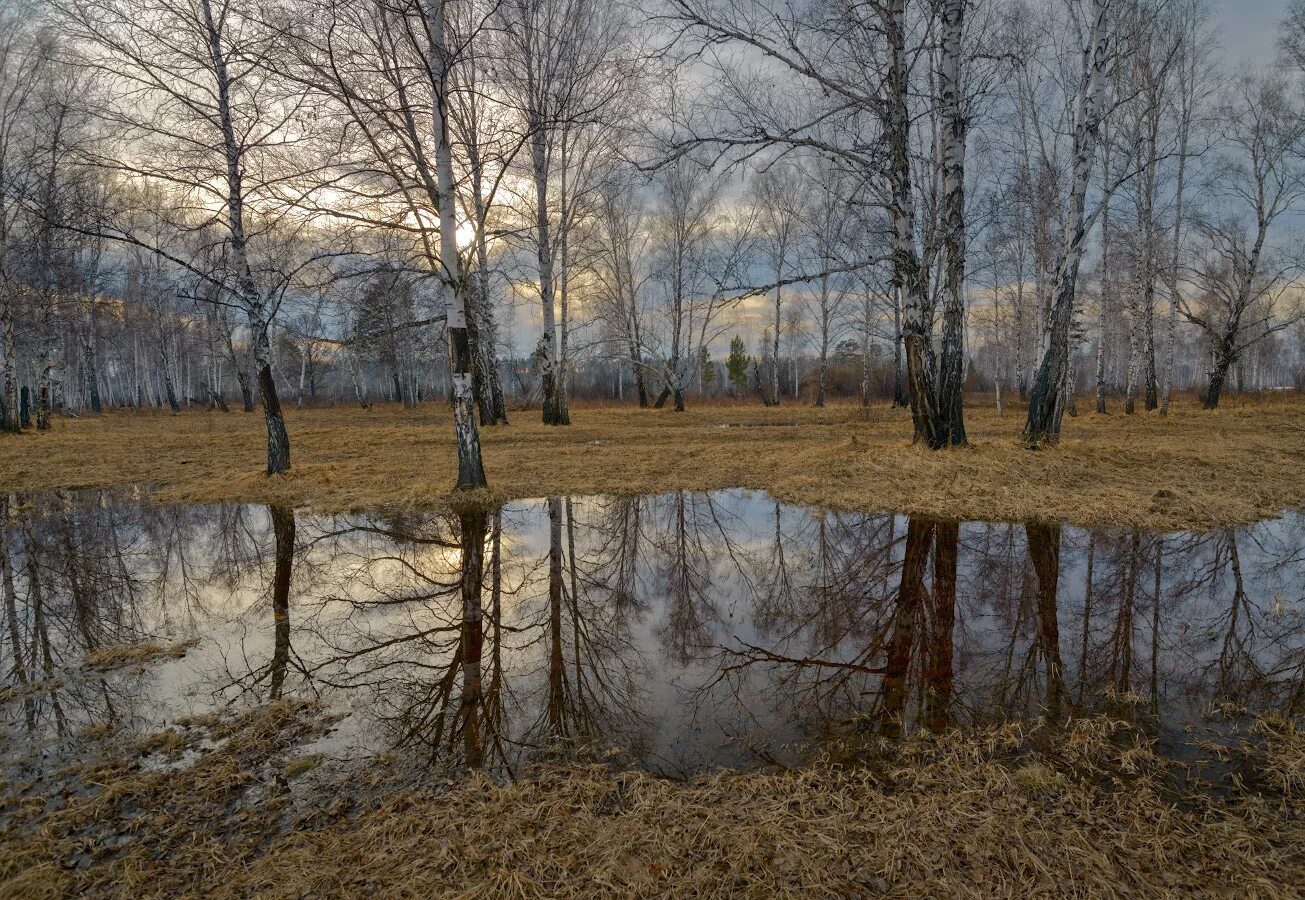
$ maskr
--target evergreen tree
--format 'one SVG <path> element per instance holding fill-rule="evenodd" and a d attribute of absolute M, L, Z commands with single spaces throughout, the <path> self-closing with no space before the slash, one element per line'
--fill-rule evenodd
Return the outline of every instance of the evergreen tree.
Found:
<path fill-rule="evenodd" d="M 729 354 L 726 365 L 730 387 L 735 392 L 746 392 L 749 359 L 746 353 L 746 346 L 742 338 L 736 334 L 731 341 Z"/>

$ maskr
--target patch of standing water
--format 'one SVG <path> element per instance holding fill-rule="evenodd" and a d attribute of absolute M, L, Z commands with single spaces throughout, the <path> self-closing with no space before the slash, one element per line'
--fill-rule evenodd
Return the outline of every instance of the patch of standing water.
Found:
<path fill-rule="evenodd" d="M 480 764 L 501 768 L 577 753 L 672 774 L 788 762 L 850 724 L 891 732 L 1020 717 L 1063 716 L 1108 708 L 1153 720 L 1162 735 L 1179 735 L 1215 706 L 1298 715 L 1305 681 L 1305 520 L 1298 512 L 1252 526 L 1189 534 L 986 522 L 949 523 L 892 514 L 834 513 L 778 503 L 760 492 L 723 491 L 624 498 L 558 498 L 513 502 L 482 517 L 385 511 L 327 517 L 247 505 L 156 505 L 124 492 L 90 492 L 24 497 L 7 534 L 10 593 L 5 608 L 7 684 L 0 707 L 6 757 L 56 758 L 109 727 L 147 736 L 190 716 L 308 697 L 344 715 L 327 736 L 303 750 L 339 759 L 394 752 L 436 767 Z M 198 639 L 182 656 L 86 667 L 87 655 L 112 660 L 119 645 L 175 646 Z M 465 576 L 481 582 L 466 604 L 460 590 Z"/>

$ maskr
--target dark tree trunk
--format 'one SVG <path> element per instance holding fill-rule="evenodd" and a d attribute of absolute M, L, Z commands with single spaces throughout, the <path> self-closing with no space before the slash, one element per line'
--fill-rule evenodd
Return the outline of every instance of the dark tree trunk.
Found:
<path fill-rule="evenodd" d="M 458 714 L 463 740 L 466 763 L 469 768 L 481 768 L 484 762 L 484 743 L 481 736 L 481 712 L 483 704 L 482 669 L 483 643 L 484 639 L 482 595 L 485 541 L 487 532 L 487 514 L 482 508 L 463 509 L 459 514 L 461 555 L 460 574 L 460 596 L 462 608 L 459 648 L 459 660 L 462 673 L 462 689 Z"/>
<path fill-rule="evenodd" d="M 270 366 L 264 363 L 258 376 L 260 402 L 264 412 L 267 434 L 267 474 L 271 475 L 287 471 L 290 466 L 290 449 L 288 437 Z"/>
<path fill-rule="evenodd" d="M 255 408 L 255 401 L 253 392 L 251 387 L 249 375 L 243 369 L 237 368 L 237 378 L 242 398 L 243 411 L 247 413 L 253 412 Z"/>
<path fill-rule="evenodd" d="M 564 588 L 562 552 L 562 500 L 553 496 L 548 501 L 550 529 L 550 542 L 548 572 L 548 599 L 549 603 L 548 624 L 548 643 L 549 663 L 547 719 L 553 740 L 566 738 L 566 692 L 561 628 L 562 606 Z"/>
<path fill-rule="evenodd" d="M 759 397 L 762 401 L 765 407 L 771 407 L 771 402 L 770 396 L 766 389 L 763 385 L 759 366 L 754 362 L 752 368 L 754 387 Z"/>
<path fill-rule="evenodd" d="M 96 361 L 93 344 L 88 342 L 85 350 L 86 354 L 87 374 L 90 407 L 95 414 L 102 414 L 102 402 L 99 390 L 98 377 L 98 367 Z"/>
<path fill-rule="evenodd" d="M 1038 610 L 1039 646 L 1045 669 L 1048 717 L 1054 720 L 1061 717 L 1063 705 L 1067 701 L 1060 650 L 1057 611 L 1057 600 L 1061 531 L 1060 526 L 1031 522 L 1026 524 L 1026 534 L 1030 558 L 1038 580 Z"/>
<path fill-rule="evenodd" d="M 1203 408 L 1208 409 L 1214 409 L 1218 407 L 1222 393 L 1226 385 L 1227 375 L 1232 363 L 1231 354 L 1224 348 L 1216 356 L 1215 365 L 1210 374 L 1209 382 L 1203 400 Z"/>
<path fill-rule="evenodd" d="M 493 426 L 497 421 L 483 365 L 477 364 L 472 366 L 473 396 L 480 424 L 484 426 Z M 481 352 L 478 330 L 474 324 L 474 317 L 468 317 L 468 336 L 472 351 L 472 356 L 480 362 L 484 362 Z"/>
<path fill-rule="evenodd" d="M 275 537 L 275 564 L 272 595 L 274 626 L 274 647 L 270 670 L 269 700 L 279 700 L 282 694 L 290 653 L 289 597 L 296 531 L 296 523 L 293 509 L 282 506 L 270 506 L 269 510 Z"/>
<path fill-rule="evenodd" d="M 22 427 L 31 427 L 31 417 L 30 413 L 31 397 L 31 393 L 30 389 L 27 385 L 23 385 L 20 390 L 19 409 L 19 420 Z"/>
<path fill-rule="evenodd" d="M 907 683 L 916 628 L 925 592 L 924 576 L 935 525 L 934 521 L 920 516 L 913 516 L 909 518 L 904 561 L 894 614 L 892 631 L 886 649 L 885 671 L 882 688 L 883 693 L 882 728 L 888 734 L 901 734 L 907 696 Z"/>
<path fill-rule="evenodd" d="M 935 527 L 933 610 L 926 674 L 926 712 L 929 728 L 936 733 L 944 731 L 948 728 L 954 676 L 953 655 L 953 635 L 955 611 L 959 533 L 959 522 L 938 522 Z"/>
<path fill-rule="evenodd" d="M 214 405 L 224 413 L 229 413 L 230 409 L 227 403 L 221 393 L 208 387 L 208 393 Z"/>
<path fill-rule="evenodd" d="M 484 401 L 480 408 L 482 424 L 509 424 L 506 405 L 499 374 L 499 365 L 494 338 L 496 328 L 491 298 L 487 256 L 483 236 L 484 211 L 482 199 L 478 194 L 475 198 L 477 213 L 477 225 L 476 247 L 478 262 L 475 281 L 476 302 L 469 320 L 475 323 L 476 329 L 473 339 L 476 363 L 476 373 L 480 376 L 483 386 L 477 398 L 483 393 Z"/>
<path fill-rule="evenodd" d="M 942 349 L 939 369 L 938 408 L 943 430 L 942 443 L 958 447 L 967 443 L 963 413 L 964 369 L 964 285 L 966 257 L 964 167 L 969 122 L 963 108 L 961 79 L 962 37 L 966 0 L 945 0 L 942 11 L 942 49 L 939 70 L 939 82 L 943 122 L 942 179 L 943 183 L 942 216 L 943 243 L 946 254 Z"/>
<path fill-rule="evenodd" d="M 455 432 L 458 443 L 458 478 L 454 489 L 463 490 L 485 487 L 487 483 L 482 457 L 475 417 L 471 370 L 474 366 L 467 328 L 457 325 L 455 317 L 450 317 L 446 331 L 449 350 L 449 362 L 454 396 L 453 400 Z"/>
<path fill-rule="evenodd" d="M 49 430 L 51 426 L 50 414 L 52 409 L 49 380 L 47 377 L 39 380 L 36 408 L 36 422 L 38 430 Z"/>
<path fill-rule="evenodd" d="M 1146 366 L 1145 391 L 1145 407 L 1147 411 L 1153 411 L 1159 408 L 1159 393 L 1156 358 L 1154 339 L 1153 312 L 1148 308 L 1146 315 L 1147 319 Z"/>
<path fill-rule="evenodd" d="M 173 383 L 171 377 L 165 364 L 161 371 L 164 383 L 166 399 L 170 408 L 173 413 L 180 413 L 180 406 L 176 396 Z"/>

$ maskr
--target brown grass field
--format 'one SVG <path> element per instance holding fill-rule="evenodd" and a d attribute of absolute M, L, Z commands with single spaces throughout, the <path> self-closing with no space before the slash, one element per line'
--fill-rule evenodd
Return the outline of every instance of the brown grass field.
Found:
<path fill-rule="evenodd" d="M 1061 446 L 1035 452 L 1018 444 L 1023 410 L 1009 407 L 1001 418 L 991 403 L 972 399 L 967 415 L 971 447 L 934 453 L 912 445 L 907 411 L 840 403 L 821 410 L 808 405 L 707 404 L 684 413 L 628 407 L 576 405 L 569 428 L 544 427 L 537 410 L 515 411 L 512 425 L 481 430 L 486 467 L 494 499 L 563 494 L 622 494 L 735 487 L 764 489 L 783 500 L 841 509 L 890 510 L 964 519 L 1054 519 L 1080 524 L 1186 528 L 1250 522 L 1305 502 L 1305 399 L 1288 396 L 1230 402 L 1218 411 L 1205 411 L 1191 398 L 1181 398 L 1170 416 L 1085 413 L 1066 420 Z M 284 477 L 265 477 L 263 419 L 256 413 L 110 413 L 97 418 L 58 419 L 53 433 L 0 436 L 0 489 L 21 491 L 146 484 L 158 487 L 160 500 L 281 502 L 333 511 L 382 504 L 437 506 L 446 499 L 455 474 L 450 413 L 442 404 L 417 408 L 339 406 L 287 411 L 294 470 Z"/>
<path fill-rule="evenodd" d="M 110 729 L 80 736 L 90 743 L 39 778 L 15 763 L 0 771 L 0 897 L 512 897 L 1177 896 L 1299 896 L 1305 876 L 1305 743 L 1298 722 L 1267 719 L 1219 738 L 1209 775 L 1186 776 L 1127 715 L 963 729 L 896 742 L 855 735 L 798 768 L 776 773 L 716 773 L 684 784 L 605 767 L 539 766 L 510 781 L 413 775 L 422 760 L 382 757 L 359 768 L 333 769 L 303 755 L 302 745 L 325 726 L 310 704 L 279 702 L 233 717 L 206 716 L 145 737 Z M 1169 417 L 1083 414 L 1067 421 L 1061 446 L 1033 452 L 1018 445 L 1021 412 L 975 403 L 969 411 L 970 449 L 932 453 L 911 445 L 908 413 L 887 408 L 707 405 L 685 413 L 578 405 L 570 428 L 544 428 L 533 411 L 516 412 L 514 424 L 482 432 L 494 498 L 742 487 L 765 489 L 786 500 L 865 510 L 891 509 L 965 518 L 1055 518 L 1083 524 L 1195 527 L 1251 521 L 1305 501 L 1305 399 L 1273 398 L 1207 412 L 1186 401 Z M 0 437 L 0 487 L 11 492 L 150 483 L 164 500 L 284 502 L 331 510 L 383 504 L 442 505 L 453 477 L 452 436 L 446 408 L 339 408 L 288 411 L 295 470 L 285 477 L 264 477 L 262 417 L 237 413 L 110 414 L 94 419 L 59 419 L 53 433 Z M 187 645 L 106 648 L 88 663 L 95 672 L 124 665 L 141 670 Z M 21 696 L 6 688 L 0 700 L 15 723 Z M 0 733 L 0 760 L 16 749 Z"/>
<path fill-rule="evenodd" d="M 295 743 L 314 730 L 295 705 L 282 701 L 227 721 L 215 717 L 144 738 L 106 762 L 84 757 L 36 785 L 13 784 L 0 795 L 0 895 L 11 897 L 475 897 L 729 897 L 1298 896 L 1305 869 L 1305 821 L 1299 811 L 1305 779 L 1305 739 L 1286 722 L 1261 721 L 1232 749 L 1246 778 L 1214 792 L 1175 791 L 1170 763 L 1124 721 L 1103 717 L 1076 720 L 1062 729 L 1035 722 L 867 744 L 787 773 L 706 775 L 686 784 L 598 767 L 545 767 L 509 783 L 478 775 L 405 787 L 394 760 L 342 776 L 293 756 Z M 177 759 L 205 734 L 219 745 L 193 764 L 174 769 L 144 766 L 144 759 Z"/>

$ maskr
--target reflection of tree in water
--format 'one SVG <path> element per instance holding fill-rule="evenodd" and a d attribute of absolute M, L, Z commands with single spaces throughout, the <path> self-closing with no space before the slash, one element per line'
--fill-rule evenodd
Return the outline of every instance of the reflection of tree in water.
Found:
<path fill-rule="evenodd" d="M 273 701 L 281 699 L 292 652 L 289 602 L 295 554 L 296 521 L 294 511 L 284 506 L 269 506 L 268 512 L 272 527 L 274 546 L 273 552 L 274 566 L 269 586 L 273 640 L 272 652 L 266 665 L 247 664 L 247 672 L 233 677 L 232 683 L 238 685 L 243 692 L 258 692 L 266 681 L 266 700 Z M 234 585 L 234 579 L 226 574 L 222 580 Z M 252 546 L 257 546 L 258 541 L 252 541 Z"/>
<path fill-rule="evenodd" d="M 397 748 L 421 748 L 432 761 L 465 744 L 473 764 L 483 758 L 485 741 L 494 737 L 485 725 L 486 711 L 498 706 L 497 679 L 491 668 L 488 690 L 484 681 L 482 664 L 484 619 L 481 606 L 486 515 L 473 513 L 466 516 L 410 513 L 385 517 L 343 517 L 307 537 L 305 545 L 321 570 L 324 595 L 298 628 L 317 649 L 307 673 L 317 685 L 370 694 L 372 702 L 369 712 Z M 490 629 L 497 633 L 498 620 L 491 610 Z"/>
<path fill-rule="evenodd" d="M 738 689 L 741 676 L 763 667 L 773 684 L 770 693 L 799 717 L 805 710 L 827 720 L 861 713 L 879 720 L 888 731 L 899 731 L 907 714 L 912 684 L 925 684 L 914 705 L 939 726 L 949 717 L 952 676 L 951 634 L 955 603 L 957 526 L 914 516 L 908 521 L 905 537 L 898 536 L 892 516 L 823 515 L 788 535 L 799 547 L 806 539 L 809 582 L 795 583 L 787 598 L 758 596 L 756 608 L 757 642 L 740 641 L 722 659 L 722 675 Z M 781 566 L 779 553 L 769 553 L 762 566 Z M 759 584 L 774 586 L 781 583 L 773 576 L 757 578 Z M 930 558 L 934 560 L 932 586 L 928 579 Z M 894 553 L 901 546 L 900 562 Z"/>
<path fill-rule="evenodd" d="M 663 646 L 672 659 L 682 664 L 714 643 L 713 625 L 720 616 L 710 592 L 716 552 L 710 540 L 711 532 L 710 523 L 699 516 L 707 514 L 684 491 L 677 491 L 661 504 L 664 520 L 651 542 L 665 604 L 662 624 L 659 631 Z"/>
<path fill-rule="evenodd" d="M 1301 517 L 1252 528 L 1160 536 L 1126 529 L 1087 531 L 1042 524 L 961 524 L 880 515 L 812 512 L 743 493 L 680 494 L 648 498 L 550 501 L 477 514 L 390 513 L 327 519 L 253 507 L 159 507 L 120 495 L 85 493 L 2 498 L 5 529 L 0 543 L 3 673 L 15 686 L 65 679 L 60 690 L 27 690 L 4 710 L 12 729 L 72 734 L 92 722 L 130 723 L 143 715 L 142 680 L 119 672 L 62 679 L 94 650 L 143 641 L 166 643 L 220 629 L 205 647 L 201 688 L 221 701 L 261 702 L 306 691 L 353 703 L 365 731 L 419 759 L 499 766 L 525 754 L 617 744 L 644 758 L 684 736 L 685 753 L 711 756 L 713 736 L 817 734 L 831 723 L 859 717 L 890 733 L 922 725 L 938 731 L 954 722 L 1112 708 L 1189 718 L 1212 700 L 1299 712 L 1305 690 L 1305 630 L 1300 607 L 1305 570 Z"/>
<path fill-rule="evenodd" d="M 612 510 L 597 509 L 597 527 L 587 525 L 577 518 L 573 499 L 548 499 L 549 543 L 544 627 L 546 636 L 546 700 L 542 714 L 527 728 L 523 740 L 532 747 L 572 748 L 591 745 L 622 732 L 628 743 L 635 743 L 635 675 L 640 655 L 630 636 L 630 617 L 640 606 L 632 594 L 639 548 L 595 539 L 605 524 L 615 520 L 626 525 L 626 536 L 640 538 L 640 511 L 619 500 Z M 617 574 L 615 586 L 605 584 L 606 574 Z M 586 551 L 583 555 L 577 551 L 577 535 Z"/>
<path fill-rule="evenodd" d="M 940 730 L 960 712 L 966 720 L 1041 714 L 1059 719 L 1075 705 L 1090 708 L 1124 694 L 1150 696 L 1152 709 L 1197 695 L 1299 709 L 1303 666 L 1301 614 L 1266 585 L 1273 578 L 1292 580 L 1298 597 L 1302 566 L 1286 525 L 1257 530 L 1260 594 L 1248 589 L 1237 545 L 1247 534 L 1237 530 L 1169 537 L 1134 531 L 1078 532 L 1068 539 L 1055 524 L 1003 525 L 932 523 L 912 516 L 898 557 L 889 557 L 896 588 L 885 591 L 874 570 L 858 571 L 829 546 L 862 546 L 845 535 L 831 543 L 838 517 L 787 533 L 784 560 L 795 559 L 793 544 L 804 544 L 815 555 L 809 579 L 792 579 L 783 599 L 758 595 L 755 609 L 758 639 L 736 642 L 721 663 L 724 680 L 740 691 L 744 676 L 764 670 L 774 709 L 819 709 L 828 717 L 867 716 L 892 731 L 912 721 Z M 755 583 L 775 586 L 780 553 L 769 552 Z M 861 561 L 879 558 L 896 544 L 891 531 L 874 552 L 863 548 Z"/>
<path fill-rule="evenodd" d="M 471 765 L 512 764 L 519 746 L 538 749 L 589 744 L 630 721 L 637 652 L 629 646 L 628 619 L 636 607 L 630 545 L 586 539 L 615 518 L 630 521 L 631 509 L 598 509 L 598 529 L 583 525 L 573 502 L 555 498 L 548 501 L 548 546 L 543 560 L 513 549 L 504 531 L 529 532 L 527 524 L 514 522 L 505 529 L 502 513 L 468 509 L 449 516 L 406 516 L 402 522 L 346 520 L 310 541 L 318 557 L 329 552 L 338 579 L 311 621 L 318 642 L 328 650 L 314 664 L 312 674 L 318 684 L 369 692 L 376 700 L 374 714 L 387 728 L 394 747 L 421 747 L 429 760 Z"/>
<path fill-rule="evenodd" d="M 20 688 L 37 681 L 52 685 L 63 669 L 82 665 L 88 654 L 104 648 L 151 639 L 164 606 L 167 573 L 151 534 L 155 512 L 93 492 L 29 495 L 10 494 L 0 500 L 4 526 L 0 539 L 0 578 L 2 582 L 9 679 Z M 24 726 L 30 731 L 45 726 L 64 736 L 91 723 L 116 723 L 132 717 L 132 693 L 105 677 L 70 680 L 57 688 L 23 693 Z"/>

